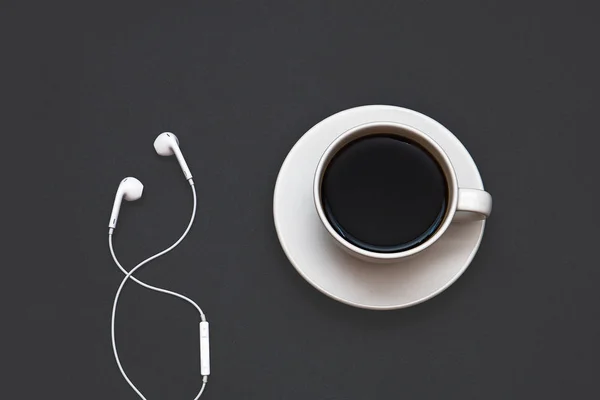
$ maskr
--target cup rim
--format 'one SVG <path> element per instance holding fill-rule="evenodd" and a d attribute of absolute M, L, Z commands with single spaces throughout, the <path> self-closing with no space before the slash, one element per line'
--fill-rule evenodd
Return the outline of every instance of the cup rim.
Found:
<path fill-rule="evenodd" d="M 455 214 L 458 200 L 458 186 L 456 174 L 450 159 L 440 145 L 428 135 L 414 127 L 404 124 L 388 121 L 379 121 L 358 125 L 342 133 L 328 146 L 319 159 L 313 180 L 313 198 L 318 215 L 322 223 L 330 235 L 347 250 L 361 257 L 378 261 L 391 261 L 396 260 L 414 255 L 428 248 L 442 236 L 450 225 Z M 360 138 L 379 134 L 389 134 L 399 136 L 415 142 L 422 146 L 432 155 L 443 170 L 448 187 L 448 205 L 442 221 L 432 236 L 417 246 L 406 250 L 390 253 L 376 252 L 362 248 L 344 239 L 331 225 L 325 214 L 321 199 L 321 187 L 325 171 L 332 158 L 346 145 Z"/>

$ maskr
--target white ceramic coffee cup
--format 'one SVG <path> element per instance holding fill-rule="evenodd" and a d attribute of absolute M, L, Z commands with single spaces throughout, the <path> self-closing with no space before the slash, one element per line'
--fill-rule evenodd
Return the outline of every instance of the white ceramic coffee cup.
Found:
<path fill-rule="evenodd" d="M 446 231 L 452 222 L 460 221 L 479 220 L 487 218 L 490 214 L 492 206 L 492 196 L 484 190 L 469 188 L 459 188 L 454 168 L 449 158 L 441 147 L 426 134 L 412 127 L 392 122 L 374 122 L 357 126 L 341 134 L 330 144 L 321 157 L 315 172 L 313 184 L 313 192 L 316 209 L 322 223 L 335 242 L 352 255 L 368 261 L 379 262 L 391 262 L 414 255 L 426 249 L 438 240 Z M 392 135 L 409 140 L 416 143 L 426 150 L 434 159 L 443 171 L 446 180 L 448 197 L 446 210 L 441 222 L 433 234 L 427 239 L 415 247 L 394 253 L 372 251 L 359 247 L 343 238 L 331 225 L 325 213 L 321 197 L 322 182 L 326 170 L 331 160 L 340 150 L 353 141 L 368 136 L 381 134 Z"/>

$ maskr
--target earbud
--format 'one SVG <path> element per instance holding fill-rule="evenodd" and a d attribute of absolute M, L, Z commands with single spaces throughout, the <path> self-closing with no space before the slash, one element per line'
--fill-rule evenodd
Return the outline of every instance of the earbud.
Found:
<path fill-rule="evenodd" d="M 187 181 L 192 178 L 192 175 L 183 156 L 179 147 L 179 142 L 177 138 L 173 133 L 169 132 L 164 132 L 159 135 L 154 142 L 154 147 L 157 153 L 162 156 L 168 156 L 175 155 L 180 165 Z"/>
<path fill-rule="evenodd" d="M 134 201 L 139 199 L 142 195 L 144 186 L 139 180 L 133 177 L 128 177 L 123 179 L 120 184 L 116 194 L 112 211 L 109 223 L 109 228 L 114 229 L 116 226 L 122 201 L 124 199 L 127 201 Z"/>

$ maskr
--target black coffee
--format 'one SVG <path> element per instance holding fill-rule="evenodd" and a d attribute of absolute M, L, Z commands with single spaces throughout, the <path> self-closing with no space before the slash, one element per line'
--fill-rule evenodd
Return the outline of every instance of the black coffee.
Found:
<path fill-rule="evenodd" d="M 322 202 L 327 218 L 336 231 L 347 240 L 364 249 L 379 252 L 394 252 L 406 250 L 417 246 L 435 233 L 443 218 L 447 205 L 447 183 L 442 170 L 432 156 L 418 144 L 393 136 L 383 134 L 364 137 L 348 144 L 337 153 L 328 165 L 322 183 Z"/>

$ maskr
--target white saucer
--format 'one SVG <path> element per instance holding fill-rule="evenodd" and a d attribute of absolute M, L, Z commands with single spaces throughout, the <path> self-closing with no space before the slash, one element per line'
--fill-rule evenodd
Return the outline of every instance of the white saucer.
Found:
<path fill-rule="evenodd" d="M 386 310 L 408 307 L 430 299 L 447 288 L 465 271 L 476 253 L 483 235 L 485 222 L 481 221 L 454 223 L 434 245 L 414 257 L 392 264 L 373 264 L 359 260 L 347 254 L 336 245 L 321 223 L 314 207 L 312 184 L 316 167 L 322 153 L 335 138 L 347 130 L 360 124 L 378 121 L 390 121 L 412 126 L 431 136 L 447 153 L 456 171 L 459 187 L 484 189 L 477 167 L 466 149 L 452 133 L 433 119 L 411 110 L 392 106 L 373 105 L 354 108 L 340 112 L 320 122 L 303 135 L 289 153 L 280 170 L 274 192 L 274 222 L 280 242 L 289 260 L 303 278 L 323 293 L 336 300 L 353 306 L 370 309 Z"/>

